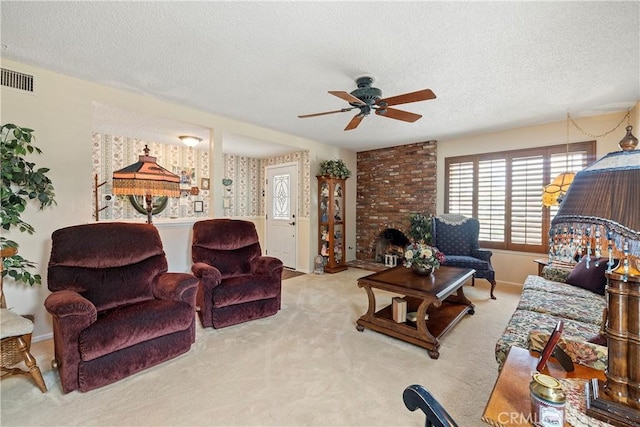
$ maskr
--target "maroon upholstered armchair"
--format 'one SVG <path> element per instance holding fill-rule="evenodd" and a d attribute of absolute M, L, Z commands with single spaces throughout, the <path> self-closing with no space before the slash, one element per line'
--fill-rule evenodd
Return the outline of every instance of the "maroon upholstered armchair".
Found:
<path fill-rule="evenodd" d="M 45 301 L 45 307 L 53 318 L 55 357 L 64 393 L 76 390 L 87 391 L 106 385 L 187 352 L 195 339 L 195 309 L 198 280 L 189 273 L 167 273 L 168 265 L 157 229 L 151 224 L 98 223 L 63 228 L 53 232 L 51 255 L 48 268 L 48 288 L 52 292 Z"/>
<path fill-rule="evenodd" d="M 203 327 L 221 328 L 276 314 L 281 306 L 281 285 L 283 265 L 279 259 L 261 255 L 261 249 L 254 223 L 248 221 L 225 219 L 215 219 L 196 222 L 193 228 L 192 257 L 193 263 L 192 271 L 200 280 L 198 295 L 199 314 Z"/>

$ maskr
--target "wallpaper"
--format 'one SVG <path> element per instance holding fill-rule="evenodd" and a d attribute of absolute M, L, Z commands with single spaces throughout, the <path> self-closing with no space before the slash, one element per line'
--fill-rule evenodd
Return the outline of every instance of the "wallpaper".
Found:
<path fill-rule="evenodd" d="M 143 214 L 139 213 L 130 202 L 128 197 L 113 196 L 111 179 L 113 172 L 138 161 L 138 156 L 143 155 L 145 144 L 151 149 L 149 155 L 155 157 L 159 165 L 181 176 L 183 171 L 199 189 L 199 194 L 193 195 L 186 192 L 179 198 L 170 198 L 166 209 L 153 218 L 176 218 L 209 217 L 209 191 L 202 189 L 201 178 L 210 178 L 208 151 L 198 150 L 185 146 L 164 144 L 127 137 L 95 133 L 91 136 L 93 140 L 92 161 L 92 174 L 97 177 L 98 189 L 99 220 L 112 220 L 144 218 Z M 264 159 L 259 159 L 233 155 L 224 155 L 224 178 L 231 179 L 232 183 L 223 187 L 224 216 L 243 217 L 259 217 L 265 215 L 265 185 L 266 167 L 286 163 L 297 163 L 298 169 L 299 217 L 310 218 L 310 190 L 311 180 L 309 151 L 304 150 Z M 204 212 L 194 212 L 194 201 L 202 202 Z M 96 210 L 95 196 L 92 196 L 92 213 Z M 223 183 L 210 182 L 210 188 Z"/>
<path fill-rule="evenodd" d="M 209 155 L 207 151 L 197 150 L 186 146 L 170 145 L 121 136 L 94 133 L 92 137 L 93 141 L 92 160 L 93 164 L 92 173 L 98 177 L 98 185 L 105 183 L 98 188 L 98 214 L 100 220 L 112 220 L 144 218 L 144 214 L 139 213 L 130 202 L 128 197 L 122 196 L 114 197 L 112 191 L 112 176 L 113 172 L 138 161 L 139 156 L 144 154 L 144 148 L 146 144 L 150 151 L 149 155 L 155 157 L 157 164 L 180 176 L 185 170 L 193 186 L 201 187 L 201 178 L 209 178 Z M 155 215 L 154 218 L 177 218 L 208 217 L 209 203 L 208 199 L 209 191 L 200 189 L 199 195 L 192 195 L 185 191 L 180 198 L 170 198 L 167 207 L 161 212 Z M 203 206 L 202 212 L 194 212 L 194 201 L 201 201 Z M 92 201 L 92 211 L 95 217 L 96 204 L 94 195 Z"/>
<path fill-rule="evenodd" d="M 298 211 L 298 216 L 309 218 L 310 214 L 310 154 L 307 150 L 289 153 L 279 156 L 263 159 L 256 159 L 240 156 L 224 155 L 225 178 L 232 180 L 232 184 L 224 188 L 224 197 L 228 199 L 228 206 L 225 210 L 225 215 L 232 216 L 265 216 L 265 187 L 266 167 L 276 165 L 288 163 L 298 163 L 298 192 L 299 196 Z"/>

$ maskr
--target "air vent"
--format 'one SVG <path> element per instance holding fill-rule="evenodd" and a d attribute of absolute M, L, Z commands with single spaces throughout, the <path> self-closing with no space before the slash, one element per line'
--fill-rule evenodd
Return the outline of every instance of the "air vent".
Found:
<path fill-rule="evenodd" d="M 3 68 L 1 70 L 1 85 L 6 87 L 33 94 L 35 91 L 34 80 L 34 76 L 16 71 Z"/>

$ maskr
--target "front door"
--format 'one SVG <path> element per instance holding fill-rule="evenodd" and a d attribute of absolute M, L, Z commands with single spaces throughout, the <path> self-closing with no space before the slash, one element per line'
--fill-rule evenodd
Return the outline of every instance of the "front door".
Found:
<path fill-rule="evenodd" d="M 282 261 L 285 267 L 296 269 L 296 257 L 297 243 L 296 236 L 297 226 L 296 221 L 298 194 L 298 171 L 297 164 L 286 164 L 267 167 L 266 198 L 266 255 L 278 258 Z"/>

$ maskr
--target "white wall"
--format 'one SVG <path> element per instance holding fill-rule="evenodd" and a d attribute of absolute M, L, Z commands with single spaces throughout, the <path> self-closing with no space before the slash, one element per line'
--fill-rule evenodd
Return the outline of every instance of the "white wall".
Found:
<path fill-rule="evenodd" d="M 0 91 L 1 99 L 1 121 L 35 129 L 36 143 L 43 151 L 43 156 L 33 156 L 33 161 L 40 167 L 51 168 L 49 175 L 53 182 L 58 205 L 43 212 L 28 208 L 23 218 L 35 227 L 36 232 L 33 236 L 13 231 L 6 234 L 20 244 L 20 255 L 39 264 L 36 272 L 45 278 L 43 286 L 29 287 L 6 280 L 4 286 L 8 304 L 21 314 L 32 313 L 36 315 L 34 339 L 45 337 L 51 333 L 50 317 L 44 309 L 43 302 L 49 292 L 46 287 L 46 267 L 49 259 L 51 233 L 58 228 L 92 222 L 91 198 L 93 181 L 91 155 L 93 102 L 109 105 L 198 125 L 210 129 L 212 144 L 210 151 L 211 171 L 211 194 L 210 205 L 214 207 L 213 217 L 224 216 L 221 206 L 223 169 L 221 141 L 225 133 L 238 134 L 291 146 L 294 150 L 309 149 L 312 175 L 318 171 L 320 161 L 341 157 L 352 171 L 356 169 L 356 153 L 264 128 L 228 119 L 153 98 L 80 80 L 2 58 L 2 67 L 35 75 L 38 94 L 30 95 L 2 87 Z M 317 185 L 312 185 L 311 219 L 300 222 L 298 261 L 300 270 L 312 271 L 317 245 Z M 188 225 L 158 225 L 168 257 L 170 267 L 182 271 L 185 263 L 189 264 L 190 254 L 183 248 L 190 238 Z M 349 222 L 346 235 L 348 246 L 355 247 L 355 178 L 350 178 L 346 196 L 354 202 L 346 206 Z M 347 251 L 347 259 L 355 259 L 355 250 Z"/>
<path fill-rule="evenodd" d="M 443 213 L 444 205 L 445 169 L 445 158 L 455 156 L 521 149 L 541 146 L 565 144 L 567 140 L 566 135 L 566 121 L 558 122 L 466 137 L 455 139 L 438 141 L 437 151 L 437 213 Z M 537 264 L 532 261 L 537 258 L 545 258 L 547 254 L 535 253 L 527 253 L 498 250 L 493 250 L 492 264 L 496 272 L 496 281 L 501 282 L 507 282 L 521 285 L 529 274 L 537 274 Z M 625 136 L 626 119 L 618 129 L 606 136 L 599 138 L 595 138 L 584 135 L 571 124 L 569 142 L 597 141 L 596 157 L 600 158 L 612 151 L 619 151 L 618 142 Z M 575 119 L 576 123 L 586 132 L 592 135 L 600 135 L 609 131 L 619 124 L 627 111 L 579 119 Z M 637 125 L 639 104 L 636 105 L 631 115 L 631 124 L 636 124 L 633 129 L 640 129 Z"/>

